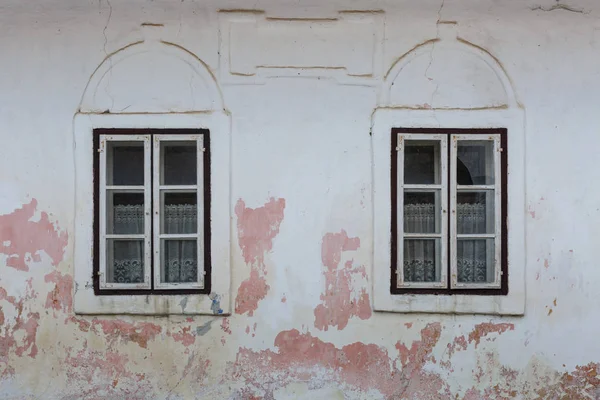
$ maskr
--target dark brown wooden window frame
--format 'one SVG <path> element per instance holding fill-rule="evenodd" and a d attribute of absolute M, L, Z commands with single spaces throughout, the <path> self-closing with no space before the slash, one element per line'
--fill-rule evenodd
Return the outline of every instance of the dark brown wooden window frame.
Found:
<path fill-rule="evenodd" d="M 211 290 L 211 220 L 210 216 L 211 208 L 210 161 L 210 131 L 206 129 L 140 129 L 96 128 L 93 132 L 93 175 L 94 179 L 93 198 L 94 208 L 93 237 L 93 282 L 95 295 L 176 295 L 209 294 Z M 99 225 L 100 217 L 99 195 L 100 191 L 99 175 L 100 167 L 99 145 L 101 135 L 202 135 L 203 145 L 205 149 L 203 157 L 203 197 L 204 227 L 203 236 L 204 248 L 204 287 L 200 289 L 100 289 L 100 245 L 100 229 Z M 151 288 L 154 288 L 154 257 L 151 257 Z M 153 254 L 154 239 L 151 243 L 151 254 Z M 154 233 L 152 223 L 152 238 Z M 149 150 L 153 152 L 152 145 Z"/>
<path fill-rule="evenodd" d="M 508 230 L 507 217 L 508 195 L 507 188 L 508 170 L 507 128 L 479 128 L 475 129 L 453 128 L 403 128 L 399 127 L 391 129 L 391 279 L 390 286 L 391 294 L 423 294 L 446 295 L 508 295 Z M 428 134 L 446 135 L 450 137 L 457 134 L 483 135 L 500 134 L 500 143 L 502 150 L 500 155 L 501 173 L 501 231 L 500 235 L 501 245 L 501 288 L 485 288 L 463 289 L 465 288 L 454 289 L 450 288 L 451 270 L 451 263 L 447 262 L 447 288 L 398 288 L 397 266 L 398 226 L 397 204 L 398 190 L 398 162 L 397 135 L 402 134 Z M 449 261 L 452 250 L 450 244 L 451 238 L 448 234 L 448 244 L 447 248 Z M 448 167 L 448 182 L 452 179 L 450 169 Z M 450 160 L 451 146 L 448 146 L 448 160 Z M 450 212 L 446 217 L 450 220 Z M 450 193 L 450 184 L 448 183 L 448 189 Z"/>

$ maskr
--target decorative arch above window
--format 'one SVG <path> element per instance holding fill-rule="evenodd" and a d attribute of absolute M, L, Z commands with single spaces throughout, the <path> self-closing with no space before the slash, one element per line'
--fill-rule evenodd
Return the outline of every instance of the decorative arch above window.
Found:
<path fill-rule="evenodd" d="M 161 40 L 146 40 L 130 44 L 110 54 L 95 70 L 86 86 L 74 122 L 76 207 L 75 284 L 74 312 L 84 314 L 227 314 L 231 313 L 230 290 L 230 165 L 231 121 L 215 78 L 208 65 L 189 51 L 176 44 Z M 181 168 L 174 174 L 172 168 Z"/>

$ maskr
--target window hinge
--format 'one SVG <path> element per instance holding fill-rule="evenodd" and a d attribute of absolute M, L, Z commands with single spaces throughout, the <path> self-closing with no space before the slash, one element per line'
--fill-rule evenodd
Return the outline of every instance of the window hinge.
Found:
<path fill-rule="evenodd" d="M 101 141 L 100 144 L 100 145 L 97 151 L 99 152 L 97 153 L 102 153 L 104 150 L 105 141 Z"/>
<path fill-rule="evenodd" d="M 202 152 L 204 152 L 206 151 L 206 148 L 202 147 L 201 151 L 202 149 Z"/>

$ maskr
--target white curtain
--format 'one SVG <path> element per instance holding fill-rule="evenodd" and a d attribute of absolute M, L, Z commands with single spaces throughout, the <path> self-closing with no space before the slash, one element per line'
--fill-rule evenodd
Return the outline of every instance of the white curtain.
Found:
<path fill-rule="evenodd" d="M 113 265 L 112 272 L 109 268 L 108 275 L 109 282 L 120 283 L 140 283 L 144 281 L 144 252 L 142 240 L 114 240 L 112 252 Z M 119 204 L 114 206 L 113 215 L 113 229 L 115 234 L 144 234 L 144 206 L 140 204 L 131 205 Z"/>
<path fill-rule="evenodd" d="M 405 239 L 404 248 L 404 279 L 409 282 L 434 282 L 439 280 L 439 271 L 436 271 L 436 260 L 435 241 L 431 239 L 418 240 L 414 239 Z M 458 282 L 487 282 L 487 253 L 485 240 L 458 240 L 457 256 Z M 434 204 L 428 203 L 426 204 L 405 204 L 404 209 L 404 232 L 427 233 L 435 232 L 435 211 Z M 481 233 L 486 231 L 486 208 L 485 203 L 465 203 L 457 205 L 457 224 L 458 232 L 466 234 L 473 233 Z"/>
<path fill-rule="evenodd" d="M 163 275 L 164 282 L 193 282 L 197 281 L 198 275 L 197 250 L 197 242 L 195 238 L 192 240 L 166 240 L 163 248 L 165 261 Z M 197 233 L 197 206 L 194 204 L 165 205 L 165 233 L 171 234 L 188 233 Z"/>
<path fill-rule="evenodd" d="M 191 240 L 165 240 L 163 250 L 163 258 L 164 262 L 162 274 L 164 282 L 197 282 L 197 242 L 195 238 Z M 109 274 L 109 281 L 119 283 L 139 283 L 144 281 L 144 255 L 143 240 L 115 240 L 112 251 L 113 267 Z M 169 234 L 197 233 L 197 206 L 193 204 L 165 205 L 164 222 L 164 233 Z M 137 205 L 114 205 L 114 234 L 144 234 L 144 204 Z"/>

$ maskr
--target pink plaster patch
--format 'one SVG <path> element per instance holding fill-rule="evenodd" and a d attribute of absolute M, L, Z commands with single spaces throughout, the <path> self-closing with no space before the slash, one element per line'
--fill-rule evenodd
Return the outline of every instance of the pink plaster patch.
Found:
<path fill-rule="evenodd" d="M 502 323 L 496 324 L 489 322 L 491 323 L 483 323 L 475 325 L 474 329 L 469 335 L 468 339 L 469 343 L 475 342 L 475 349 L 478 346 L 482 338 L 492 333 L 496 333 L 501 334 L 505 332 L 510 330 L 514 330 L 514 324 L 510 323 Z"/>
<path fill-rule="evenodd" d="M 440 324 L 430 324 L 422 332 L 422 340 L 414 343 L 405 358 L 404 368 L 400 371 L 397 367 L 398 358 L 389 357 L 387 350 L 374 344 L 354 343 L 338 348 L 332 343 L 324 342 L 308 333 L 302 334 L 297 330 L 283 331 L 278 334 L 274 344 L 278 351 L 266 350 L 257 352 L 244 348 L 239 350 L 231 372 L 235 378 L 241 378 L 252 387 L 266 393 L 265 398 L 272 398 L 274 390 L 296 381 L 307 381 L 318 378 L 323 385 L 330 384 L 344 385 L 355 388 L 360 391 L 379 390 L 387 399 L 414 398 L 436 400 L 448 399 L 449 388 L 437 375 L 424 371 L 422 367 L 431 360 L 431 352 L 440 336 Z M 247 387 L 243 392 L 247 399 L 252 393 Z"/>
<path fill-rule="evenodd" d="M 248 313 L 249 316 L 253 316 L 254 311 L 258 308 L 258 302 L 265 298 L 270 287 L 263 276 L 260 276 L 258 269 L 252 268 L 249 278 L 243 281 L 238 290 L 236 299 L 235 312 L 238 314 Z"/>
<path fill-rule="evenodd" d="M 0 316 L 2 321 L 0 335 L 0 366 L 4 364 L 4 368 L 0 370 L 0 377 L 8 376 L 14 374 L 14 368 L 11 366 L 10 359 L 11 352 L 18 357 L 26 355 L 34 359 L 39 351 L 36 342 L 37 332 L 40 316 L 38 312 L 25 311 L 25 303 L 36 298 L 37 294 L 32 287 L 32 277 L 27 282 L 26 294 L 21 298 L 18 301 L 15 296 L 9 296 L 4 288 L 0 287 L 0 302 L 5 301 L 14 309 L 15 317 L 9 319 L 4 312 L 4 308 L 0 305 Z"/>
<path fill-rule="evenodd" d="M 355 275 L 359 274 L 366 278 L 366 270 L 364 266 L 353 267 L 353 261 L 347 261 L 342 269 L 338 270 L 343 251 L 353 251 L 358 249 L 360 245 L 359 237 L 349 238 L 343 229 L 340 233 L 327 233 L 323 238 L 321 251 L 322 263 L 326 267 L 323 273 L 325 280 L 325 291 L 320 297 L 322 303 L 314 309 L 315 321 L 315 327 L 321 330 L 328 330 L 328 326 L 337 326 L 338 331 L 344 329 L 352 316 L 356 316 L 363 320 L 371 317 L 372 313 L 369 296 L 365 288 L 361 289 L 358 297 L 352 295 L 352 279 Z"/>
<path fill-rule="evenodd" d="M 26 262 L 31 259 L 37 262 L 41 261 L 40 252 L 45 252 L 51 259 L 55 267 L 63 258 L 68 239 L 67 233 L 62 231 L 49 220 L 49 215 L 45 212 L 41 212 L 40 221 L 31 221 L 36 211 L 37 205 L 37 199 L 32 199 L 30 203 L 24 205 L 10 214 L 0 215 L 0 253 L 8 255 L 7 266 L 24 271 L 30 270 Z"/>
<path fill-rule="evenodd" d="M 501 334 L 510 330 L 514 330 L 514 324 L 508 323 L 503 323 L 495 324 L 490 322 L 488 323 L 483 323 L 475 325 L 472 331 L 469 333 L 468 338 L 463 335 L 454 338 L 453 342 L 447 344 L 448 354 L 448 358 L 451 359 L 455 352 L 467 350 L 468 344 L 475 343 L 475 348 L 477 348 L 483 338 L 493 333 Z M 446 361 L 442 363 L 447 367 L 450 368 L 450 361 Z M 491 341 L 495 340 L 495 338 L 487 338 L 486 340 Z"/>
<path fill-rule="evenodd" d="M 230 328 L 230 323 L 229 318 L 224 318 L 221 324 L 221 328 L 223 331 L 224 332 L 230 335 L 232 334 L 232 332 Z"/>
<path fill-rule="evenodd" d="M 187 326 L 188 327 L 183 327 L 180 332 L 170 334 L 176 342 L 180 342 L 181 343 L 186 347 L 187 347 L 195 343 L 196 338 L 191 332 L 191 327 Z"/>
<path fill-rule="evenodd" d="M 58 271 L 54 271 L 44 276 L 45 283 L 51 282 L 55 284 L 54 290 L 48 293 L 45 306 L 48 309 L 53 309 L 59 311 L 61 310 L 66 313 L 71 313 L 73 301 L 72 295 L 73 287 L 73 278 L 69 275 L 63 275 Z"/>
<path fill-rule="evenodd" d="M 111 345 L 121 342 L 135 342 L 142 348 L 147 348 L 148 341 L 153 340 L 162 330 L 161 326 L 151 323 L 146 322 L 132 323 L 119 320 L 100 320 L 95 318 L 92 322 L 92 330 L 96 331 L 97 327 L 101 327 L 103 333 L 106 337 Z"/>
<path fill-rule="evenodd" d="M 239 314 L 247 313 L 251 317 L 258 307 L 259 301 L 265 298 L 270 288 L 265 279 L 267 273 L 264 258 L 266 253 L 272 250 L 273 240 L 278 233 L 280 225 L 284 216 L 285 200 L 272 198 L 264 206 L 254 209 L 245 207 L 244 201 L 240 199 L 236 204 L 235 211 L 238 218 L 237 224 L 239 245 L 245 261 L 251 268 L 250 277 L 243 281 L 238 290 L 235 307 L 235 312 Z"/>

